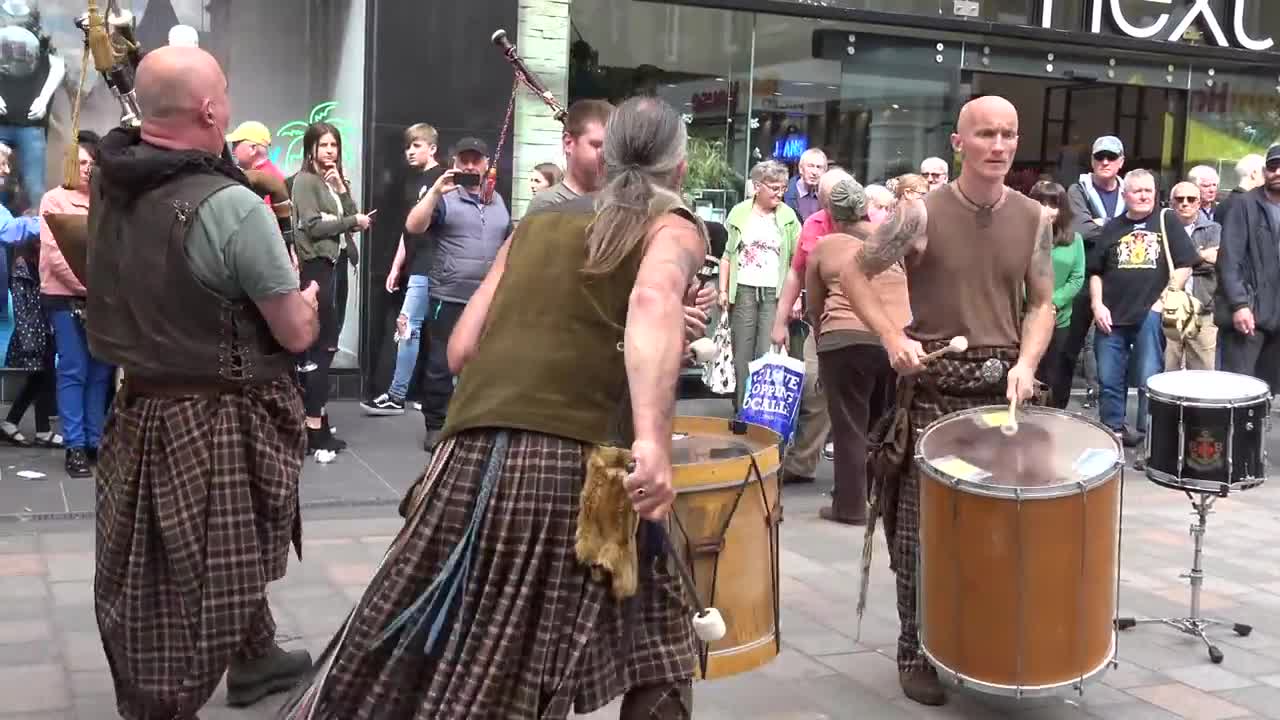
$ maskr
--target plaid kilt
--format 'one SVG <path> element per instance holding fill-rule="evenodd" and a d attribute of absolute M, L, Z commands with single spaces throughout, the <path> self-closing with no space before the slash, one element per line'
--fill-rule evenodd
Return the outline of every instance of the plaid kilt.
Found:
<path fill-rule="evenodd" d="M 643 570 L 638 594 L 622 604 L 614 600 L 606 583 L 594 581 L 575 556 L 575 538 L 587 447 L 580 442 L 532 432 L 477 430 L 460 433 L 441 444 L 426 474 L 424 492 L 348 622 L 335 639 L 333 653 L 308 691 L 313 718 L 330 720 L 506 718 L 560 718 L 597 709 L 632 688 L 691 679 L 696 665 L 695 640 L 676 577 L 660 560 Z M 397 651 L 397 635 L 375 645 L 382 632 L 438 578 L 469 523 L 499 431 L 508 434 L 510 444 L 480 523 L 456 609 L 446 616 L 442 638 L 430 656 L 416 643 Z M 309 717 L 287 707 L 286 717 Z"/>
<path fill-rule="evenodd" d="M 257 636 L 275 632 L 265 601 L 266 584 L 285 575 L 291 539 L 300 548 L 298 490 L 305 440 L 300 395 L 291 380 L 284 379 L 237 394 L 183 398 L 130 396 L 127 387 L 119 393 L 105 429 L 97 473 L 95 607 L 98 624 L 115 685 L 119 710 L 125 718 L 192 717 L 211 695 L 232 658 Z"/>
<path fill-rule="evenodd" d="M 906 411 L 898 416 L 909 423 L 905 447 L 905 472 L 881 474 L 872 480 L 880 486 L 874 491 L 884 499 L 879 506 L 884 520 L 891 565 L 896 575 L 898 611 L 901 629 L 898 644 L 898 668 L 905 671 L 922 669 L 928 665 L 920 649 L 916 603 L 917 568 L 919 537 L 919 503 L 920 471 L 913 459 L 916 441 L 933 422 L 948 414 L 975 407 L 1007 404 L 1006 372 L 1017 359 L 1017 348 L 973 348 L 963 353 L 951 354 L 932 361 L 920 375 L 899 378 L 898 387 L 898 407 Z M 997 380 L 983 378 L 983 365 L 994 358 L 1003 365 Z M 945 342 L 924 342 L 926 353 L 945 347 Z"/>

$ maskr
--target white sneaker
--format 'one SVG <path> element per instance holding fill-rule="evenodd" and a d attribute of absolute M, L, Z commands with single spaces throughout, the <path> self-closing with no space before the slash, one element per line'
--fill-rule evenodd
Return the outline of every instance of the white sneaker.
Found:
<path fill-rule="evenodd" d="M 830 461 L 834 461 L 834 442 L 829 442 L 824 445 L 823 450 L 823 456 L 826 460 Z"/>

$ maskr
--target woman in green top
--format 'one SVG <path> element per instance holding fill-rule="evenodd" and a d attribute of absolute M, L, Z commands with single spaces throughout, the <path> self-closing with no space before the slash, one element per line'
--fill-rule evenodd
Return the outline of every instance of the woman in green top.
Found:
<path fill-rule="evenodd" d="M 1053 300 L 1057 312 L 1055 332 L 1038 368 L 1037 378 L 1050 385 L 1053 406 L 1060 409 L 1065 408 L 1069 401 L 1074 363 L 1065 363 L 1065 343 L 1071 318 L 1073 300 L 1084 286 L 1085 252 L 1081 235 L 1072 230 L 1073 218 L 1066 191 L 1060 184 L 1048 181 L 1040 181 L 1032 189 L 1029 196 L 1046 207 L 1054 226 L 1054 247 L 1051 253 L 1055 277 Z"/>
<path fill-rule="evenodd" d="M 773 326 L 778 294 L 789 269 L 801 230 L 801 222 L 793 209 L 781 202 L 788 183 L 788 168 L 780 162 L 769 160 L 755 165 L 749 174 L 755 194 L 730 210 L 724 223 L 729 237 L 721 261 L 719 279 L 719 306 L 729 313 L 736 386 L 735 409 L 741 409 L 746 387 L 749 363 L 769 350 L 770 330 Z"/>

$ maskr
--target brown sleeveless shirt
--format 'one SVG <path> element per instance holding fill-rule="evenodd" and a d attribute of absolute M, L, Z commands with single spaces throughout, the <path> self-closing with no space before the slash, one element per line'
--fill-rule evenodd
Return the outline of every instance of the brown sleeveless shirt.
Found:
<path fill-rule="evenodd" d="M 928 215 L 926 251 L 908 257 L 907 275 L 913 320 L 906 332 L 918 341 L 946 341 L 960 334 L 968 339 L 970 347 L 1010 347 L 1019 344 L 1025 281 L 1037 239 L 1041 214 L 1041 204 L 1009 188 L 994 209 L 990 223 L 980 228 L 977 208 L 961 196 L 952 183 L 930 193 L 925 200 Z"/>

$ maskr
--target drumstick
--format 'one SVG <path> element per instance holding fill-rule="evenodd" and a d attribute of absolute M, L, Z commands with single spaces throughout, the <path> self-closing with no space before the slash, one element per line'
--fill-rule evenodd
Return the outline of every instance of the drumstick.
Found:
<path fill-rule="evenodd" d="M 1009 436 L 1016 434 L 1018 430 L 1018 425 L 1016 416 L 1017 402 L 1016 398 L 1010 401 L 1007 420 L 1001 427 L 1002 434 Z"/>
<path fill-rule="evenodd" d="M 962 336 L 957 336 L 952 338 L 948 345 L 945 347 L 925 355 L 920 360 L 920 364 L 925 364 L 946 354 L 953 352 L 965 352 L 968 348 L 968 342 L 966 337 Z"/>

